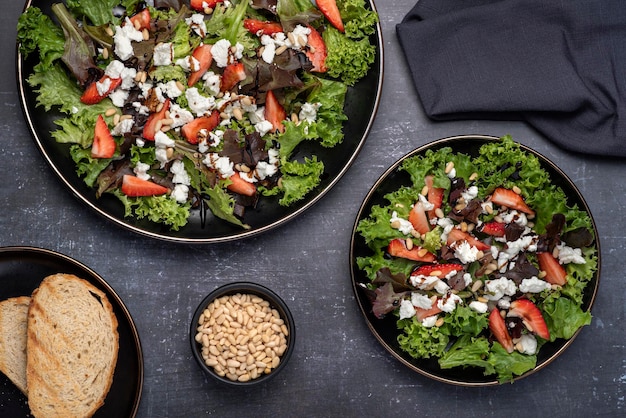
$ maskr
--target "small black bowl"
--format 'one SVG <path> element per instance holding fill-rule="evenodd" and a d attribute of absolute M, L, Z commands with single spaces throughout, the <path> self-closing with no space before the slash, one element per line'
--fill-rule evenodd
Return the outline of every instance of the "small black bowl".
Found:
<path fill-rule="evenodd" d="M 193 355 L 202 370 L 213 378 L 220 382 L 230 386 L 245 387 L 253 386 L 267 381 L 283 370 L 292 354 L 294 349 L 295 339 L 295 327 L 293 317 L 286 303 L 275 293 L 264 286 L 250 282 L 234 282 L 220 287 L 214 290 L 206 296 L 198 306 L 193 316 L 190 328 L 190 342 Z M 198 332 L 199 321 L 201 316 L 210 303 L 221 297 L 236 294 L 247 294 L 257 296 L 268 302 L 271 309 L 276 309 L 288 330 L 287 341 L 287 347 L 280 357 L 280 363 L 268 373 L 264 373 L 255 378 L 245 381 L 232 380 L 225 376 L 220 376 L 212 367 L 207 365 L 202 355 L 202 343 L 196 342 L 196 335 Z"/>

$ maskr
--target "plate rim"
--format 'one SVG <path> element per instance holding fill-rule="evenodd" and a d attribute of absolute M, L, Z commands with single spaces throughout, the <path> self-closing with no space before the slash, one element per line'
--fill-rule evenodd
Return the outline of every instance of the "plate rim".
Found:
<path fill-rule="evenodd" d="M 131 223 L 127 219 L 132 220 L 133 218 L 120 219 L 100 208 L 89 200 L 66 179 L 53 160 L 47 153 L 42 139 L 36 129 L 33 120 L 32 110 L 27 106 L 26 87 L 24 69 L 24 58 L 19 49 L 19 43 L 16 41 L 16 75 L 20 104 L 30 135 L 47 164 L 61 184 L 78 200 L 88 207 L 98 215 L 121 228 L 142 236 L 163 241 L 188 244 L 212 244 L 237 241 L 259 235 L 288 223 L 314 206 L 340 181 L 353 164 L 362 149 L 375 121 L 380 104 L 382 93 L 384 77 L 384 45 L 380 18 L 378 18 L 375 32 L 372 36 L 378 44 L 376 53 L 378 76 L 374 93 L 374 101 L 371 112 L 361 138 L 343 166 L 332 180 L 301 206 L 290 212 L 286 215 L 263 226 L 221 236 L 209 237 L 185 237 L 168 235 L 166 230 L 162 232 L 149 231 Z M 379 16 L 374 0 L 366 0 L 374 12 Z M 34 0 L 26 0 L 23 11 L 32 5 Z M 370 71 L 376 67 L 372 66 Z"/>
<path fill-rule="evenodd" d="M 375 338 L 383 347 L 389 353 L 397 360 L 412 371 L 439 382 L 462 387 L 479 387 L 498 386 L 503 385 L 496 378 L 479 382 L 457 380 L 437 375 L 419 367 L 396 351 L 377 331 L 369 318 L 368 311 L 372 308 L 365 305 L 363 291 L 358 284 L 356 271 L 360 271 L 355 262 L 355 245 L 358 223 L 362 218 L 363 212 L 377 190 L 388 177 L 397 171 L 402 162 L 408 158 L 424 152 L 428 149 L 450 143 L 467 139 L 480 140 L 487 142 L 501 140 L 498 136 L 477 134 L 464 134 L 445 137 L 430 141 L 404 154 L 382 173 L 368 191 L 358 209 L 352 229 L 350 241 L 349 265 L 353 294 L 368 328 Z M 546 164 L 553 170 L 560 175 L 565 182 L 569 184 L 582 205 L 581 209 L 586 211 L 590 218 L 595 237 L 595 242 L 597 250 L 597 270 L 595 276 L 595 285 L 589 297 L 589 304 L 587 311 L 591 312 L 598 292 L 601 275 L 601 247 L 595 220 L 587 203 L 579 189 L 566 173 L 547 157 L 530 147 L 514 140 L 523 150 L 538 157 L 542 164 Z M 541 370 L 557 359 L 573 342 L 585 327 L 580 327 L 570 339 L 564 341 L 560 347 L 550 356 L 532 369 L 519 376 L 514 376 L 510 383 L 516 382 Z"/>
<path fill-rule="evenodd" d="M 144 361 L 142 345 L 138 330 L 130 312 L 119 295 L 107 281 L 90 267 L 83 263 L 72 257 L 57 251 L 41 247 L 24 245 L 11 245 L 7 246 L 0 246 L 0 258 L 8 257 L 10 262 L 12 254 L 16 259 L 26 255 L 32 256 L 42 255 L 61 262 L 70 264 L 78 269 L 84 270 L 90 277 L 81 277 L 104 291 L 109 299 L 112 299 L 118 309 L 122 312 L 133 338 L 130 343 L 136 349 L 136 359 L 138 368 L 137 381 L 137 386 L 135 390 L 134 401 L 129 418 L 133 418 L 137 416 L 143 393 L 144 375 Z M 118 323 L 122 321 L 118 317 Z"/>

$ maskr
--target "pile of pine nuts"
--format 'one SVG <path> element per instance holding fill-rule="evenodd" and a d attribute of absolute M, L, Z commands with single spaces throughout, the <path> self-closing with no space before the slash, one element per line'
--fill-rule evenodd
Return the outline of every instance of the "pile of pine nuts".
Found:
<path fill-rule="evenodd" d="M 247 382 L 269 373 L 280 364 L 280 359 L 287 349 L 288 328 L 278 311 L 272 308 L 269 302 L 256 295 L 238 293 L 231 295 L 226 295 L 216 299 L 207 306 L 199 318 L 195 338 L 196 342 L 201 345 L 201 354 L 206 365 L 212 368 L 216 374 L 232 381 Z"/>

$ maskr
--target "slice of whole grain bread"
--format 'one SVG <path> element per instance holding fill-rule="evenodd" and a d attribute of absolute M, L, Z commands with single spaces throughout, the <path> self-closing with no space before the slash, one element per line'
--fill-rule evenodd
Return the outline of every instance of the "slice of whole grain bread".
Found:
<path fill-rule="evenodd" d="M 29 406 L 34 417 L 88 417 L 101 407 L 111 386 L 119 349 L 118 324 L 111 305 L 104 293 L 86 281 L 73 275 L 55 274 L 45 278 L 32 295 L 28 313 L 27 336 L 27 356 L 26 375 Z"/>
<path fill-rule="evenodd" d="M 26 296 L 21 296 L 7 299 L 0 302 L 0 371 L 6 375 L 25 395 L 27 393 L 26 384 L 26 355 L 27 333 L 27 318 L 30 298 Z"/>

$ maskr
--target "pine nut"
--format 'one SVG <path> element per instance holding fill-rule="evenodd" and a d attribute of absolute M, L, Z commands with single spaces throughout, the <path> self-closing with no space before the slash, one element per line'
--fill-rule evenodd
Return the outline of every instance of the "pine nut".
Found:
<path fill-rule="evenodd" d="M 449 174 L 452 170 L 454 167 L 454 162 L 451 161 L 447 163 L 445 167 L 445 174 Z"/>

